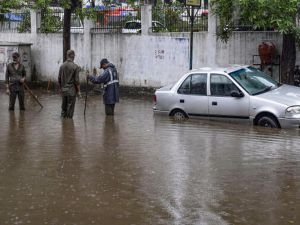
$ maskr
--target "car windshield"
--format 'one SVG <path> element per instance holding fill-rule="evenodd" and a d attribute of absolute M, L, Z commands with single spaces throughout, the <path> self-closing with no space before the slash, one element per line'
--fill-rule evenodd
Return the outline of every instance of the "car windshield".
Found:
<path fill-rule="evenodd" d="M 229 73 L 229 75 L 243 87 L 248 93 L 252 95 L 256 95 L 264 93 L 276 88 L 280 85 L 268 75 L 257 69 L 253 67 L 246 67 L 248 68 L 243 68 L 239 70 Z"/>

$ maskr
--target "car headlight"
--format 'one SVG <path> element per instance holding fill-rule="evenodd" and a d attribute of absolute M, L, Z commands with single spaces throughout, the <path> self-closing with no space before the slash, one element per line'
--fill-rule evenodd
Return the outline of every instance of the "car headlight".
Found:
<path fill-rule="evenodd" d="M 300 114 L 300 106 L 291 106 L 290 108 L 289 106 L 286 110 L 286 113 L 292 115 L 296 114 Z"/>

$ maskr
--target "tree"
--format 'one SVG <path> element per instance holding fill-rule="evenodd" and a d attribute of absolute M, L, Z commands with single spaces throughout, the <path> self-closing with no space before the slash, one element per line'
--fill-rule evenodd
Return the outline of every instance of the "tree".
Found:
<path fill-rule="evenodd" d="M 80 0 L 54 0 L 56 1 L 50 0 L 36 0 L 36 5 L 41 8 L 47 8 L 51 3 L 61 7 L 64 8 L 63 32 L 63 61 L 67 60 L 66 59 L 66 54 L 69 49 L 70 49 L 71 45 L 71 35 L 70 31 L 71 25 L 71 19 L 72 13 L 76 12 L 75 11 L 79 12 L 82 8 L 82 1 Z"/>
<path fill-rule="evenodd" d="M 20 8 L 24 6 L 26 4 L 33 8 L 40 9 L 47 11 L 47 10 L 51 4 L 55 4 L 57 6 L 64 8 L 63 34 L 63 56 L 64 62 L 66 59 L 66 53 L 70 48 L 71 43 L 70 39 L 71 35 L 70 36 L 71 19 L 72 13 L 77 13 L 83 15 L 82 10 L 82 1 L 80 0 L 34 0 L 36 1 L 28 0 L 12 0 L 8 1 L 1 1 L 0 4 L 0 13 L 7 12 L 11 10 L 12 9 Z M 54 26 L 56 25 L 52 23 L 58 22 L 56 20 L 52 18 L 48 18 L 45 22 L 46 27 L 44 27 L 44 30 L 47 31 L 47 25 L 51 26 L 51 22 Z"/>
<path fill-rule="evenodd" d="M 12 0 L 10 1 L 1 1 L 0 4 L 0 13 L 4 13 L 8 11 L 12 8 L 17 8 L 19 7 L 21 3 L 20 0 Z"/>
<path fill-rule="evenodd" d="M 293 83 L 293 72 L 295 67 L 296 55 L 296 43 L 300 43 L 300 30 L 296 23 L 300 1 L 300 0 L 222 0 L 211 0 L 212 12 L 219 17 L 219 24 L 220 26 L 217 35 L 222 41 L 227 41 L 231 34 L 233 25 L 235 19 L 239 19 L 241 23 L 253 25 L 254 28 L 259 29 L 274 29 L 282 34 L 281 72 L 281 81 L 285 83 Z"/>

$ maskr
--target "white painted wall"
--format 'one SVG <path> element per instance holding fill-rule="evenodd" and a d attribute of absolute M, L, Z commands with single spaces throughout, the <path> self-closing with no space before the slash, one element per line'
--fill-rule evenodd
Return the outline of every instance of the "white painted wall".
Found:
<path fill-rule="evenodd" d="M 134 86 L 158 87 L 172 82 L 176 80 L 189 69 L 189 33 L 183 33 L 145 34 L 141 35 L 131 34 L 104 34 L 90 33 L 90 27 L 93 24 L 85 22 L 84 34 L 71 34 L 71 48 L 75 50 L 76 54 L 75 62 L 85 70 L 88 69 L 91 71 L 93 67 L 99 67 L 99 62 L 104 56 L 116 65 L 120 76 L 121 85 Z M 265 40 L 269 40 L 274 42 L 280 55 L 281 49 L 281 34 L 274 32 L 235 32 L 227 43 L 223 43 L 217 40 L 213 28 L 211 31 L 194 33 L 193 68 L 197 68 L 210 65 L 247 64 L 253 64 L 253 55 L 258 55 L 258 45 Z M 4 41 L 32 43 L 31 49 L 32 55 L 32 65 L 36 66 L 39 79 L 46 81 L 50 79 L 54 81 L 58 79 L 57 78 L 59 67 L 62 63 L 62 34 L 42 34 L 33 32 L 29 34 L 9 33 L 0 33 L 0 40 Z M 81 74 L 81 80 L 85 79 L 84 74 Z M 274 68 L 274 73 L 278 73 L 277 68 Z"/>

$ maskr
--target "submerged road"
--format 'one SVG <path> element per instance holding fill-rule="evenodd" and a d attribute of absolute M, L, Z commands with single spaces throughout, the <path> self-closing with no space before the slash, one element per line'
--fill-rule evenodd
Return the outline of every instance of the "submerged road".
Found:
<path fill-rule="evenodd" d="M 14 112 L 7 111 L 8 97 L 0 91 L 0 225 L 28 224 L 33 225 L 93 225 L 244 225 L 277 225 L 300 224 L 300 130 L 287 130 L 267 129 L 241 124 L 198 120 L 174 121 L 167 117 L 153 115 L 151 98 L 122 98 L 120 103 L 116 107 L 116 115 L 112 117 L 105 117 L 101 96 L 89 96 L 86 118 L 83 118 L 84 100 L 77 101 L 73 120 L 61 120 L 60 115 L 60 96 L 43 93 L 38 93 L 40 100 L 44 106 L 42 110 L 30 96 L 26 96 L 26 111 L 20 113 L 17 106 Z"/>

